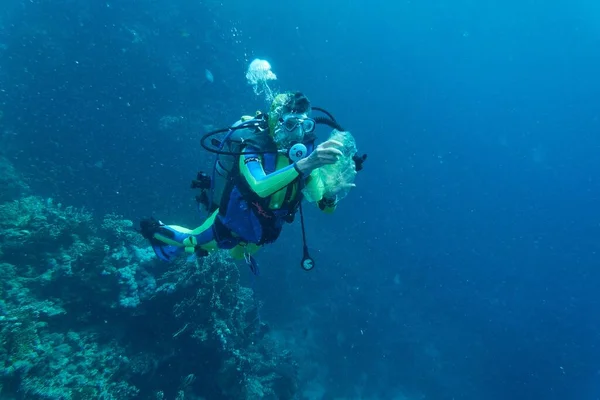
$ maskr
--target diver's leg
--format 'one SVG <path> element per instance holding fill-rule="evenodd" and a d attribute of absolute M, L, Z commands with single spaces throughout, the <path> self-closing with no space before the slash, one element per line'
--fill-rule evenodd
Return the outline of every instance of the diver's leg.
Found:
<path fill-rule="evenodd" d="M 240 243 L 234 247 L 230 250 L 230 254 L 233 258 L 237 260 L 241 260 L 245 258 L 245 255 L 252 255 L 256 253 L 260 248 L 260 246 L 253 243 Z"/>
<path fill-rule="evenodd" d="M 140 227 L 140 233 L 147 239 L 148 239 L 157 257 L 165 261 L 170 261 L 183 252 L 184 247 L 182 243 L 184 239 L 188 236 L 185 231 L 185 228 L 177 229 L 180 227 L 169 226 L 165 225 L 161 222 L 153 218 L 141 220 Z"/>
<path fill-rule="evenodd" d="M 214 235 L 213 223 L 218 210 L 217 210 L 199 227 L 193 230 L 174 225 L 166 225 L 154 219 L 144 220 L 141 223 L 141 232 L 144 237 L 148 239 L 156 255 L 161 259 L 165 261 L 171 261 L 184 252 L 194 253 L 200 251 L 206 252 L 217 248 Z"/>

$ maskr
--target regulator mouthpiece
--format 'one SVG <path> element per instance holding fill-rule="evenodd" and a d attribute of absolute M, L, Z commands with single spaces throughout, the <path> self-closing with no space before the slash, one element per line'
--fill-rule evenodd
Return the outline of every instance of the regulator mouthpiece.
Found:
<path fill-rule="evenodd" d="M 289 157 L 291 161 L 296 162 L 306 157 L 308 151 L 306 146 L 302 143 L 298 143 L 294 145 L 288 150 L 288 157 Z"/>

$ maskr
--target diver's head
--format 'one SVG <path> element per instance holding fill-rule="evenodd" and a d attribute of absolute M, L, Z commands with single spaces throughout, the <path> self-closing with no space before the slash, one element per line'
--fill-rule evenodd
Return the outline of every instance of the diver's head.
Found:
<path fill-rule="evenodd" d="M 307 97 L 303 94 L 299 92 L 288 92 L 276 96 L 271 105 L 269 113 L 269 124 L 270 132 L 278 148 L 287 148 L 294 143 L 302 142 L 304 135 L 313 132 L 315 128 L 315 120 L 309 117 L 311 109 L 310 103 Z"/>

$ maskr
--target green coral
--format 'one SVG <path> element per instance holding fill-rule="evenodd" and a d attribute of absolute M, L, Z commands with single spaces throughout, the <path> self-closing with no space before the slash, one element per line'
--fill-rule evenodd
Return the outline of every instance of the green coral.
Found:
<path fill-rule="evenodd" d="M 95 229 L 92 223 L 92 215 L 88 210 L 71 207 L 62 207 L 61 203 L 55 204 L 52 199 L 45 200 L 36 196 L 31 196 L 5 203 L 0 205 L 0 227 L 3 231 L 3 238 L 10 240 L 15 238 L 21 241 L 29 242 L 38 240 L 55 241 L 74 234 L 81 233 L 87 234 Z"/>
<path fill-rule="evenodd" d="M 101 227 L 105 234 L 108 241 L 111 245 L 117 244 L 140 244 L 142 240 L 141 236 L 133 229 L 133 222 L 125 219 L 121 216 L 116 214 L 106 214 L 104 217 Z"/>
<path fill-rule="evenodd" d="M 151 384 L 158 369 L 172 363 L 179 365 L 164 382 L 181 379 L 176 398 L 192 398 L 203 392 L 191 373 L 197 366 L 193 360 L 205 358 L 215 365 L 214 379 L 224 394 L 232 398 L 256 398 L 264 395 L 287 399 L 296 392 L 297 382 L 292 359 L 280 356 L 285 353 L 269 339 L 267 326 L 258 319 L 258 306 L 252 290 L 241 285 L 238 267 L 225 252 L 216 252 L 190 263 L 183 258 L 165 268 L 159 268 L 151 249 L 128 221 L 114 214 L 105 216 L 97 228 L 89 211 L 60 205 L 49 199 L 30 196 L 0 204 L 0 247 L 5 263 L 0 266 L 0 382 L 6 392 L 17 380 L 21 392 L 31 399 L 131 399 L 140 395 L 128 380 L 135 375 L 139 381 Z M 183 342 L 197 357 L 191 359 L 179 351 Z M 144 336 L 135 336 L 138 323 L 144 326 Z M 160 341 L 143 342 L 143 337 L 161 337 Z M 152 394 L 164 389 L 157 384 Z"/>
<path fill-rule="evenodd" d="M 61 258 L 66 251 L 68 256 L 76 258 L 82 254 L 77 254 L 77 248 L 70 248 L 77 242 L 80 252 L 84 250 L 81 238 L 89 236 L 96 231 L 93 221 L 92 215 L 88 210 L 71 207 L 63 207 L 60 203 L 56 204 L 50 199 L 45 200 L 36 196 L 30 196 L 0 204 L 0 255 L 4 255 L 6 261 L 16 265 L 48 265 L 48 253 L 59 253 Z"/>
<path fill-rule="evenodd" d="M 21 385 L 24 392 L 37 398 L 50 399 L 116 399 L 134 398 L 139 390 L 125 381 L 113 378 L 115 374 L 124 370 L 127 364 L 127 359 L 121 356 L 125 351 L 115 343 L 103 345 L 98 344 L 94 335 L 70 331 L 65 334 L 56 333 L 45 336 L 43 342 L 38 346 L 42 349 L 39 357 L 45 361 L 36 363 Z"/>
<path fill-rule="evenodd" d="M 223 358 L 217 379 L 224 393 L 231 398 L 250 399 L 271 396 L 281 399 L 292 399 L 297 391 L 297 378 L 295 365 L 290 354 L 266 334 L 269 328 L 258 319 L 258 306 L 251 289 L 241 286 L 238 268 L 228 256 L 226 252 L 215 252 L 195 262 L 193 269 L 180 262 L 171 273 L 176 286 L 187 286 L 193 283 L 193 291 L 174 307 L 175 316 L 187 322 L 181 332 L 177 331 L 177 336 L 188 333 L 203 346 L 219 348 Z M 201 312 L 208 307 L 210 312 Z M 213 329 L 205 329 L 208 325 Z"/>

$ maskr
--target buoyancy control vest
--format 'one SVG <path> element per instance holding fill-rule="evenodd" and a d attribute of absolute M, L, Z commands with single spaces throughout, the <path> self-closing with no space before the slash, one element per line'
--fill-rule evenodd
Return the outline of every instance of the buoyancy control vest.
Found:
<path fill-rule="evenodd" d="M 239 175 L 238 161 L 240 156 L 244 154 L 245 148 L 249 146 L 255 149 L 260 149 L 259 153 L 277 153 L 277 148 L 269 133 L 266 119 L 264 114 L 258 113 L 256 117 L 244 116 L 230 127 L 222 130 L 211 132 L 211 144 L 215 150 L 216 155 L 211 175 L 199 171 L 196 178 L 192 183 L 191 188 L 200 190 L 200 195 L 195 196 L 199 206 L 203 206 L 206 212 L 211 213 L 222 206 L 223 194 L 234 184 Z M 219 133 L 226 133 L 222 139 L 217 139 L 213 136 Z M 204 136 L 203 141 L 204 148 L 204 142 L 209 136 Z"/>
<path fill-rule="evenodd" d="M 279 153 L 276 145 L 269 131 L 268 115 L 258 112 L 255 117 L 243 117 L 230 127 L 209 132 L 203 135 L 200 142 L 203 148 L 217 155 L 214 164 L 212 174 L 208 175 L 203 172 L 198 172 L 196 179 L 192 181 L 192 188 L 201 190 L 200 195 L 196 196 L 198 207 L 203 206 L 210 215 L 222 206 L 222 202 L 229 197 L 228 191 L 240 180 L 239 157 L 245 154 L 256 154 Z M 302 229 L 303 247 L 303 257 L 301 261 L 302 268 L 307 271 L 313 269 L 315 264 L 308 251 L 304 226 L 304 220 L 301 202 L 301 196 L 297 196 L 297 203 L 292 207 L 299 209 Z M 323 112 L 327 117 L 314 117 L 317 124 L 322 124 L 341 131 L 344 130 L 330 113 L 321 108 L 312 106 L 312 110 Z M 353 157 L 356 165 L 356 170 L 360 171 L 367 156 L 358 154 Z M 221 141 L 215 137 L 220 134 L 226 134 Z M 245 148 L 250 145 L 253 150 L 246 153 Z M 313 133 L 311 140 L 313 144 L 316 137 Z M 206 143 L 210 138 L 210 145 Z"/>

